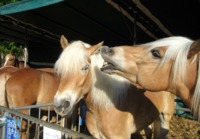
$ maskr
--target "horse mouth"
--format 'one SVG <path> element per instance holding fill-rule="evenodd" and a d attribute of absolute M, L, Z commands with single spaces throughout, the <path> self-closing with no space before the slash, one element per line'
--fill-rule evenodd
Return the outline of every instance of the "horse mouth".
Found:
<path fill-rule="evenodd" d="M 55 107 L 55 112 L 61 116 L 62 117 L 67 116 L 65 115 L 70 115 L 71 114 L 72 108 L 70 107 L 66 108 L 62 107 L 61 108 Z"/>
<path fill-rule="evenodd" d="M 62 105 L 56 105 L 58 106 L 54 105 L 54 106 L 56 113 L 57 113 L 61 116 L 65 116 L 70 114 L 73 108 L 71 107 L 73 106 L 71 106 L 69 101 L 64 101 L 66 102 L 62 103 Z"/>
<path fill-rule="evenodd" d="M 112 59 L 109 55 L 108 55 L 106 50 L 109 48 L 106 47 L 104 47 L 100 49 L 100 53 L 102 57 L 104 60 L 103 66 L 101 67 L 101 71 L 102 71 L 106 73 L 111 74 L 112 72 L 113 71 L 118 69 L 119 67 L 117 63 L 113 60 Z"/>
<path fill-rule="evenodd" d="M 101 71 L 105 72 L 106 73 L 111 74 L 113 70 L 116 70 L 116 68 L 114 64 L 110 63 L 109 63 L 105 61 L 103 64 L 102 68 L 101 66 Z"/>

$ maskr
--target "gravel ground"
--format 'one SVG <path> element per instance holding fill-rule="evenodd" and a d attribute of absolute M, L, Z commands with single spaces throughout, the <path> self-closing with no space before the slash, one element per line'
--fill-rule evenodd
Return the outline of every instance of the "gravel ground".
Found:
<path fill-rule="evenodd" d="M 169 136 L 168 134 L 169 138 L 170 139 L 200 139 L 200 122 L 195 121 L 182 116 L 174 115 L 171 120 L 170 123 L 170 127 Z"/>
<path fill-rule="evenodd" d="M 176 115 L 174 115 L 171 120 L 170 123 L 170 128 L 169 132 L 168 137 L 167 139 L 200 139 L 200 122 L 198 122 L 194 120 L 188 118 L 184 116 Z M 134 134 L 131 139 L 146 139 L 144 132 L 140 132 L 140 134 Z"/>

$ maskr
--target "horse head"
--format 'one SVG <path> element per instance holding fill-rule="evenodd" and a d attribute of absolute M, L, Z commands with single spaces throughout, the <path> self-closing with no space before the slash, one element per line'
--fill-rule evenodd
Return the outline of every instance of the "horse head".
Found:
<path fill-rule="evenodd" d="M 200 68 L 199 56 L 200 44 L 200 40 L 194 41 L 190 39 L 183 37 L 170 37 L 162 39 L 156 41 L 136 46 L 122 46 L 110 48 L 102 47 L 101 50 L 101 54 L 105 61 L 106 61 L 104 65 L 101 70 L 106 73 L 111 74 L 116 74 L 126 78 L 133 84 L 135 84 L 141 88 L 151 91 L 168 91 L 173 93 L 182 98 L 182 99 L 192 110 L 195 115 L 199 115 L 200 118 L 200 110 L 199 112 L 200 104 L 200 82 L 198 73 Z"/>
<path fill-rule="evenodd" d="M 89 44 L 85 43 L 81 41 L 75 41 L 69 44 L 68 43 L 67 39 L 63 36 L 62 36 L 60 41 L 63 48 L 65 48 L 56 62 L 55 67 L 56 71 L 60 78 L 60 82 L 57 93 L 56 94 L 54 98 L 54 104 L 56 112 L 60 114 L 61 115 L 66 115 L 70 113 L 74 107 L 83 97 L 87 95 L 91 88 L 91 73 L 90 75 L 91 69 L 90 65 L 91 63 L 90 56 L 98 50 L 102 45 L 102 43 L 97 44 L 92 46 Z"/>
<path fill-rule="evenodd" d="M 6 54 L 5 58 L 3 60 L 2 65 L 3 67 L 8 66 L 15 66 L 16 62 L 16 57 L 11 53 L 7 53 L 9 54 Z"/>
<path fill-rule="evenodd" d="M 102 72 L 103 71 L 110 74 L 117 74 L 126 78 L 134 84 L 138 84 L 142 88 L 152 91 L 159 91 L 168 89 L 168 91 L 175 91 L 174 85 L 183 82 L 187 80 L 185 76 L 189 71 L 186 65 L 191 64 L 187 57 L 191 45 L 192 45 L 193 41 L 189 39 L 182 37 L 169 37 L 152 42 L 136 46 L 122 46 L 110 48 L 102 48 L 101 51 L 102 56 L 106 62 L 102 68 Z"/>

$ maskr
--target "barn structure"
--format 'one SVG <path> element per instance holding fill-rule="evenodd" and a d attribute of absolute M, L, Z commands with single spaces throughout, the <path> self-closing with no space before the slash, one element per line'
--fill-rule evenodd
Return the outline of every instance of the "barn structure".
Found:
<path fill-rule="evenodd" d="M 178 35 L 187 37 L 195 40 L 196 39 L 200 38 L 200 20 L 198 19 L 200 12 L 200 0 L 176 0 L 158 1 L 154 0 L 148 1 L 150 0 L 19 0 L 16 2 L 0 6 L 0 39 L 10 40 L 22 44 L 28 48 L 29 54 L 29 65 L 32 67 L 53 67 L 55 62 L 62 51 L 59 40 L 61 35 L 64 34 L 69 41 L 77 40 L 81 40 L 88 43 L 93 44 L 103 41 L 105 45 L 112 46 L 128 44 L 139 44 L 170 36 L 176 36 Z"/>
<path fill-rule="evenodd" d="M 91 44 L 97 43 L 103 40 L 105 45 L 112 46 L 126 44 L 136 44 L 150 41 L 169 36 L 179 35 L 188 37 L 194 39 L 200 38 L 200 20 L 198 19 L 200 12 L 200 0 L 194 0 L 190 1 L 186 0 L 169 0 L 165 1 L 147 0 L 64 0 L 20 0 L 20 1 L 6 5 L 0 6 L 0 37 L 26 45 L 29 51 L 29 62 L 32 67 L 52 67 L 61 52 L 59 41 L 60 36 L 63 34 L 71 41 L 76 40 L 81 40 Z"/>

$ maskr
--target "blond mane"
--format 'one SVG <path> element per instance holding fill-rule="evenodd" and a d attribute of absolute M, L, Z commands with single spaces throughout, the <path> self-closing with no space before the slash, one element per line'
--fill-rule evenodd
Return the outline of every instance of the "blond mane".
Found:
<path fill-rule="evenodd" d="M 171 61 L 173 61 L 172 66 L 173 76 L 172 74 L 173 79 L 173 83 L 176 83 L 176 77 L 181 77 L 181 78 L 184 82 L 185 73 L 187 66 L 187 55 L 190 47 L 193 42 L 193 41 L 187 38 L 181 37 L 170 37 L 162 39 L 150 43 L 144 44 L 149 47 L 148 51 L 150 51 L 153 49 L 161 47 L 167 47 L 167 49 L 163 58 L 159 66 L 161 66 Z"/>
<path fill-rule="evenodd" d="M 85 47 L 88 48 L 90 47 L 90 45 L 81 41 L 74 41 L 65 48 L 61 54 L 58 60 L 56 61 L 55 65 L 54 69 L 55 68 L 58 75 L 63 76 L 67 74 L 73 74 L 79 72 L 80 68 L 79 70 L 80 64 L 78 63 L 83 63 L 87 62 L 88 53 L 85 50 L 84 52 Z"/>
<path fill-rule="evenodd" d="M 173 83 L 176 84 L 176 78 L 179 77 L 184 83 L 185 79 L 186 75 L 185 75 L 187 67 L 189 67 L 191 63 L 188 63 L 187 58 L 188 53 L 191 46 L 194 41 L 184 37 L 169 37 L 167 38 L 161 39 L 150 43 L 144 44 L 145 46 L 149 47 L 148 52 L 152 50 L 153 49 L 165 46 L 167 47 L 167 49 L 163 58 L 159 66 L 161 66 L 169 62 L 169 61 L 173 61 L 172 66 L 172 71 Z M 199 80 L 200 72 L 200 61 L 199 63 L 197 79 L 197 82 L 195 88 L 194 94 L 192 100 L 192 104 L 191 109 L 195 119 L 199 119 L 197 120 L 200 121 L 200 78 Z M 195 55 L 192 61 L 193 62 L 198 59 L 197 58 Z"/>

